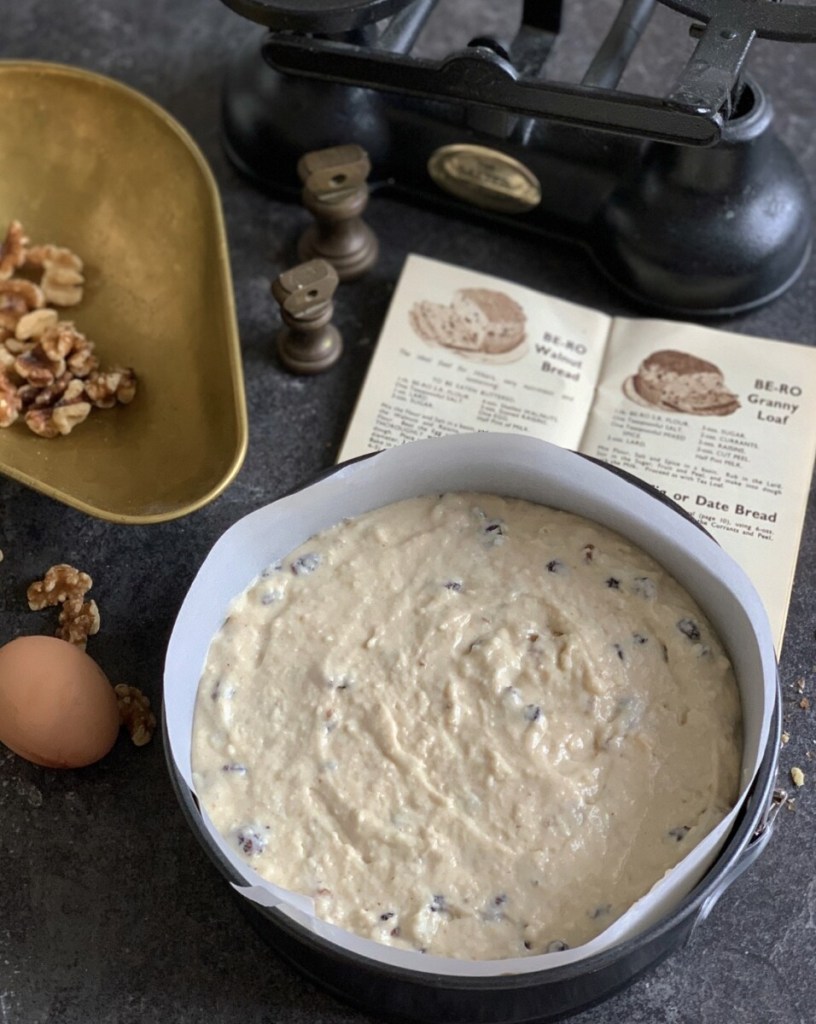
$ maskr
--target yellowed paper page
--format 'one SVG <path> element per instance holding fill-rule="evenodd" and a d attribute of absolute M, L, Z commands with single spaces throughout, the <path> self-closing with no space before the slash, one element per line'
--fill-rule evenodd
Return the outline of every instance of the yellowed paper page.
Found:
<path fill-rule="evenodd" d="M 515 431 L 568 447 L 577 447 L 591 406 L 611 321 L 604 314 L 496 278 L 411 254 L 407 260 L 397 286 L 360 397 L 338 457 L 339 461 L 416 439 L 478 431 Z"/>
<path fill-rule="evenodd" d="M 779 649 L 781 645 L 816 447 L 816 350 L 802 345 L 750 337 L 685 323 L 617 318 L 611 332 L 595 402 L 580 447 L 581 451 L 627 470 L 664 491 L 709 530 L 750 576 L 765 604 Z"/>

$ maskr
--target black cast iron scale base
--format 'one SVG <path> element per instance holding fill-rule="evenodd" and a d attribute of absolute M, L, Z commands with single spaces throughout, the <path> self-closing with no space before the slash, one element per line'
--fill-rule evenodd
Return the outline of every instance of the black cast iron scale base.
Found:
<path fill-rule="evenodd" d="M 661 0 L 695 19 L 690 30 L 700 40 L 680 78 L 662 99 L 619 91 L 617 83 L 654 7 L 655 0 L 626 0 L 579 86 L 545 80 L 547 58 L 560 27 L 561 3 L 527 0 L 516 36 L 508 42 L 480 37 L 439 63 L 413 57 L 410 50 L 438 0 L 225 0 L 228 6 L 271 29 L 260 47 L 254 43 L 233 62 L 223 94 L 223 137 L 231 160 L 259 185 L 281 195 L 299 196 L 296 162 L 306 151 L 354 142 L 366 148 L 372 161 L 371 187 L 495 222 L 504 228 L 566 238 L 584 245 L 602 270 L 638 304 L 673 315 L 718 316 L 747 310 L 777 297 L 796 279 L 810 254 L 813 223 L 810 188 L 794 157 L 774 133 L 772 107 L 763 86 L 743 73 L 743 62 L 754 37 L 807 42 L 816 40 L 816 8 L 761 0 Z"/>

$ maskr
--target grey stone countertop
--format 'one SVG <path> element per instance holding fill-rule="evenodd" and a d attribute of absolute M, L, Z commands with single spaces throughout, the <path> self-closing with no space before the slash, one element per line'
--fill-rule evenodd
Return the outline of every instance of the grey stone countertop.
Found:
<path fill-rule="evenodd" d="M 94 519 L 8 479 L 0 479 L 0 604 L 3 640 L 46 629 L 25 606 L 25 587 L 51 564 L 68 561 L 91 573 L 104 622 L 89 648 L 111 678 L 140 686 L 160 709 L 164 652 L 173 620 L 197 567 L 217 537 L 240 516 L 297 486 L 334 463 L 402 262 L 412 251 L 483 270 L 612 312 L 638 314 L 599 274 L 577 246 L 542 238 L 505 236 L 490 228 L 375 195 L 366 215 L 383 249 L 375 269 L 338 296 L 336 321 L 347 341 L 343 360 L 330 372 L 310 379 L 290 375 L 278 364 L 272 342 L 279 323 L 268 283 L 293 260 L 293 242 L 308 219 L 303 209 L 259 192 L 235 171 L 223 153 L 218 119 L 222 79 L 232 56 L 260 31 L 217 0 L 146 0 L 134 5 L 117 0 L 35 0 L 5 6 L 0 34 L 0 58 L 56 61 L 104 73 L 145 93 L 188 128 L 216 175 L 226 219 L 251 427 L 247 457 L 235 481 L 207 507 L 172 522 L 146 526 L 119 525 Z M 123 733 L 111 754 L 95 767 L 49 772 L 0 749 L 0 1024 L 183 1024 L 206 1021 L 240 1024 L 341 1024 L 369 1019 L 326 994 L 286 965 L 256 934 L 186 825 L 170 785 L 160 735 L 138 750 Z M 813 1024 L 816 957 L 816 877 L 814 870 L 815 711 L 799 705 L 814 690 L 816 518 L 812 492 L 781 663 L 784 727 L 791 738 L 780 754 L 780 783 L 790 789 L 789 769 L 799 764 L 807 776 L 791 810 L 782 810 L 771 843 L 756 863 L 732 885 L 688 944 L 616 996 L 574 1018 L 579 1024 Z M 777 128 L 816 186 L 816 63 L 813 46 L 760 42 L 751 51 L 748 64 L 773 96 Z M 813 344 L 816 339 L 816 260 L 778 300 L 722 325 L 744 333 Z M 559 59 L 566 75 L 579 66 L 615 4 L 568 1 Z M 443 51 L 459 29 L 466 9 L 489 26 L 515 4 L 445 4 L 424 45 Z M 661 61 L 686 39 L 685 19 L 662 9 L 637 61 L 661 73 Z"/>

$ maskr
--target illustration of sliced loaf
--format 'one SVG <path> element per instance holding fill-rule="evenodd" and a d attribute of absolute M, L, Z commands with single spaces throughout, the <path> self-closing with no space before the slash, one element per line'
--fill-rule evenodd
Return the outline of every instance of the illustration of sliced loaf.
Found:
<path fill-rule="evenodd" d="M 526 318 L 522 307 L 505 293 L 485 288 L 466 288 L 457 291 L 451 303 L 447 305 L 426 301 L 416 302 L 410 312 L 410 321 L 415 331 L 427 341 L 458 350 L 490 354 L 505 353 L 524 341 L 526 330 Z"/>
<path fill-rule="evenodd" d="M 687 353 L 673 350 L 664 350 L 653 353 L 642 362 L 633 380 L 633 386 L 638 395 L 647 402 L 661 408 L 699 415 L 729 415 L 740 407 L 739 398 L 726 387 L 721 370 L 714 364 Z"/>

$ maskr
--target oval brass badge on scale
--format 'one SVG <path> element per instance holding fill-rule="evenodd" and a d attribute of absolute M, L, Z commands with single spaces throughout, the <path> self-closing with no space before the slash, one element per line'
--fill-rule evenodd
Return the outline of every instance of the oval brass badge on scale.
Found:
<path fill-rule="evenodd" d="M 472 144 L 451 144 L 439 148 L 429 157 L 428 168 L 430 176 L 439 187 L 459 198 L 487 210 L 509 213 L 521 213 L 533 209 L 541 201 L 541 186 L 535 175 L 521 162 L 499 151 Z"/>

